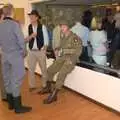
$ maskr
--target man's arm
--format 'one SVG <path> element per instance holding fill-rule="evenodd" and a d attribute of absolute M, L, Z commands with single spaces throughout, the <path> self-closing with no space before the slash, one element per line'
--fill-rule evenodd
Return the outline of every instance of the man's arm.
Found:
<path fill-rule="evenodd" d="M 43 29 L 42 27 L 43 31 L 43 35 L 44 41 L 44 47 L 46 50 L 49 43 L 49 40 L 48 33 L 47 29 L 45 25 L 43 25 Z"/>
<path fill-rule="evenodd" d="M 30 42 L 28 41 L 32 40 L 33 37 L 34 39 L 37 35 L 37 33 L 32 33 L 31 35 L 25 38 L 25 42 Z"/>
<path fill-rule="evenodd" d="M 15 35 L 17 39 L 16 38 L 17 41 L 18 46 L 19 44 L 20 49 L 24 50 L 25 48 L 24 36 L 20 27 L 19 24 L 16 23 L 14 27 L 15 27 L 14 30 Z"/>
<path fill-rule="evenodd" d="M 70 60 L 71 60 L 73 64 L 76 64 L 78 60 L 78 59 L 82 53 L 82 41 L 79 37 L 75 35 L 72 40 L 71 47 L 71 51 L 73 48 L 73 52 L 70 56 Z"/>
<path fill-rule="evenodd" d="M 18 23 L 16 23 L 14 27 L 14 33 L 16 37 L 16 42 L 18 45 L 20 49 L 21 54 L 24 56 L 25 56 L 25 45 L 24 36 L 22 31 Z"/>

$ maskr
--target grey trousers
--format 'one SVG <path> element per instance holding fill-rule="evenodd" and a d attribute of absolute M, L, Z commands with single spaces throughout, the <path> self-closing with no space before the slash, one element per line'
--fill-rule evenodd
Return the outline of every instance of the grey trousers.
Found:
<path fill-rule="evenodd" d="M 0 56 L 0 90 L 1 94 L 0 92 L 1 95 L 1 99 L 6 99 L 6 93 L 3 79 L 2 68 L 1 55 Z"/>
<path fill-rule="evenodd" d="M 11 94 L 14 96 L 12 97 L 16 97 L 20 96 L 21 87 L 25 73 L 24 61 L 23 57 L 18 54 L 19 55 L 14 55 L 9 57 L 8 55 L 4 56 L 2 59 L 2 68 L 4 83 L 6 92 L 8 93 L 6 94 Z"/>
<path fill-rule="evenodd" d="M 46 59 L 46 55 L 45 51 L 42 50 L 38 51 L 40 50 L 37 50 L 33 51 L 29 51 L 28 54 L 28 62 L 29 76 L 29 84 L 30 88 L 35 88 L 35 69 L 38 62 L 40 67 L 42 74 L 42 87 L 45 87 L 46 86 L 47 78 L 47 72 Z"/>

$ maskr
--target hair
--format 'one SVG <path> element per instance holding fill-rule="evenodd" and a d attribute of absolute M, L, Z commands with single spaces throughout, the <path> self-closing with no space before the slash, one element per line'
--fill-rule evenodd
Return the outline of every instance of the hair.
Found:
<path fill-rule="evenodd" d="M 91 29 L 94 30 L 101 30 L 102 29 L 102 25 L 101 28 L 99 28 L 99 24 L 103 25 L 102 24 L 102 22 L 101 18 L 95 17 L 94 16 L 91 22 Z"/>
<path fill-rule="evenodd" d="M 107 8 L 106 11 L 106 16 L 111 16 L 112 14 L 112 9 L 111 8 Z"/>
<path fill-rule="evenodd" d="M 117 6 L 116 9 L 117 12 L 120 12 L 120 6 Z"/>
<path fill-rule="evenodd" d="M 1 7 L 0 12 L 0 20 L 2 17 L 3 13 L 3 9 Z"/>
<path fill-rule="evenodd" d="M 85 10 L 87 11 L 84 11 L 82 18 L 82 24 L 87 27 L 90 28 L 92 18 L 93 18 L 92 12 L 89 10 Z"/>
<path fill-rule="evenodd" d="M 10 16 L 12 15 L 13 11 L 14 8 L 12 4 L 8 4 L 4 5 L 3 9 L 3 13 L 5 17 Z"/>

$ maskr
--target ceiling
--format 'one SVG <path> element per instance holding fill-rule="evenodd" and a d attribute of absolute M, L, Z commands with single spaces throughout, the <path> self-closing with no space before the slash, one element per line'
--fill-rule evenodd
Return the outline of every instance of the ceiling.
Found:
<path fill-rule="evenodd" d="M 120 4 L 120 0 L 48 0 L 50 1 L 46 2 L 46 4 L 59 5 L 90 5 L 101 4 L 110 3 L 114 3 L 119 2 Z"/>

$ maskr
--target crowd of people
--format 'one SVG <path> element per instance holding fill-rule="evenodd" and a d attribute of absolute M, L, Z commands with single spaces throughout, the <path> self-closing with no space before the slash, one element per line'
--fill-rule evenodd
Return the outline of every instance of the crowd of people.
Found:
<path fill-rule="evenodd" d="M 52 65 L 47 68 L 46 63 L 46 52 L 48 44 L 48 34 L 46 26 L 41 23 L 41 17 L 37 11 L 36 10 L 32 10 L 28 15 L 30 19 L 30 24 L 28 27 L 28 36 L 25 38 L 22 32 L 20 25 L 17 21 L 13 19 L 14 13 L 14 8 L 12 4 L 6 4 L 1 11 L 0 36 L 0 45 L 2 53 L 1 62 L 2 70 L 1 75 L 3 75 L 3 83 L 1 89 L 5 88 L 5 90 L 6 98 L 2 98 L 8 103 L 8 106 L 9 110 L 14 110 L 16 114 L 29 112 L 33 109 L 31 107 L 25 106 L 22 105 L 22 102 L 20 89 L 23 82 L 24 76 L 25 75 L 24 58 L 26 54 L 25 45 L 26 42 L 28 42 L 29 48 L 28 52 L 29 78 L 29 87 L 30 92 L 31 92 L 36 89 L 35 82 L 35 67 L 37 62 L 39 63 L 42 73 L 42 85 L 40 91 L 37 93 L 42 94 L 44 94 L 49 93 L 48 97 L 44 100 L 44 104 L 49 104 L 57 100 L 57 94 L 64 84 L 65 79 L 67 75 L 68 74 L 73 70 L 82 51 L 82 43 L 81 39 L 76 36 L 78 35 L 73 34 L 70 30 L 69 22 L 66 20 L 61 20 L 60 23 L 60 29 L 63 36 L 61 40 L 60 41 L 60 45 L 58 49 L 61 52 L 58 59 L 55 60 Z M 58 72 L 59 73 L 55 84 L 53 84 L 53 79 L 54 75 Z M 3 92 L 2 89 L 1 92 Z"/>
<path fill-rule="evenodd" d="M 28 27 L 28 36 L 24 37 L 20 26 L 18 22 L 13 19 L 14 13 L 14 8 L 12 4 L 6 4 L 0 11 L 0 36 L 1 58 L 1 80 L 0 88 L 1 90 L 3 100 L 6 100 L 8 104 L 8 108 L 11 110 L 15 109 L 15 113 L 23 113 L 30 112 L 33 108 L 22 105 L 21 94 L 20 89 L 23 82 L 24 76 L 25 75 L 24 58 L 26 56 L 25 43 L 28 43 L 29 50 L 28 51 L 28 55 L 29 87 L 30 92 L 36 90 L 35 77 L 35 71 L 36 65 L 38 62 L 42 73 L 42 77 L 40 78 L 42 82 L 41 87 L 38 94 L 49 94 L 47 98 L 43 102 L 45 104 L 49 104 L 57 100 L 57 96 L 64 83 L 66 77 L 74 68 L 76 64 L 79 60 L 96 63 L 96 64 L 105 66 L 109 65 L 118 68 L 120 52 L 119 50 L 120 46 L 119 42 L 120 38 L 120 10 L 114 16 L 110 10 L 106 12 L 106 17 L 102 18 L 95 16 L 93 16 L 90 10 L 85 11 L 82 17 L 75 18 L 75 24 L 70 24 L 70 20 L 62 19 L 58 19 L 57 23 L 53 30 L 52 39 L 52 48 L 54 52 L 55 59 L 52 65 L 47 68 L 46 62 L 47 52 L 47 48 L 49 44 L 49 36 L 46 24 L 45 26 L 41 21 L 41 17 L 37 10 L 32 10 L 28 15 L 30 19 L 30 23 Z M 53 79 L 56 73 L 58 73 L 55 85 Z M 3 82 L 2 80 L 3 75 Z"/>
<path fill-rule="evenodd" d="M 119 36 L 120 30 L 119 32 L 120 26 L 119 24 L 120 18 L 119 19 L 120 14 L 120 10 L 117 10 L 117 11 L 114 16 L 112 9 L 108 9 L 107 8 L 105 17 L 95 16 L 93 16 L 92 12 L 89 10 L 88 10 L 83 13 L 82 17 L 76 17 L 75 19 L 75 23 L 72 27 L 71 25 L 71 31 L 76 34 L 80 39 L 81 37 L 83 49 L 82 50 L 82 55 L 80 56 L 80 60 L 93 63 L 100 65 L 112 67 L 116 68 L 118 66 L 119 60 L 118 62 L 118 57 L 116 59 L 116 54 L 118 56 L 119 42 L 120 37 Z M 60 31 L 59 24 L 53 29 L 53 48 L 55 55 L 59 53 L 57 49 L 58 47 L 59 49 L 60 37 L 63 35 L 60 35 Z"/>
<path fill-rule="evenodd" d="M 83 45 L 83 52 L 81 58 L 80 56 L 80 60 L 94 63 L 99 65 L 108 66 L 113 66 L 114 68 L 118 67 L 119 62 L 118 57 L 117 58 L 120 43 L 119 45 L 120 36 L 119 38 L 120 30 L 119 32 L 120 26 L 120 11 L 119 9 L 115 15 L 114 16 L 111 9 L 107 9 L 109 10 L 106 10 L 106 16 L 104 17 L 92 16 L 92 12 L 91 14 L 91 16 L 89 11 L 87 11 L 88 13 L 83 16 L 81 23 L 80 24 L 80 20 L 76 22 L 76 25 L 72 27 L 71 31 L 75 33 L 82 39 Z M 86 24 L 85 21 L 92 21 Z M 82 22 L 84 19 L 84 23 Z M 86 19 L 83 18 L 85 17 Z M 117 54 L 117 57 L 116 55 Z"/>

